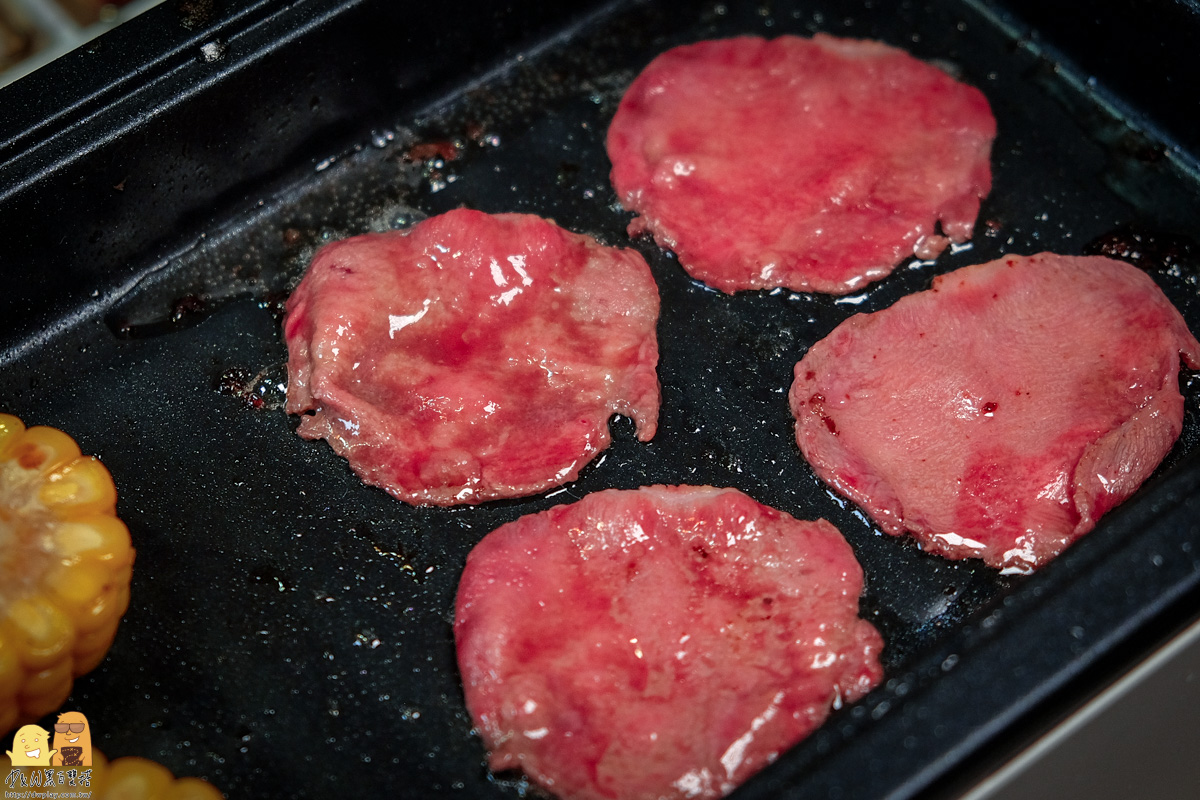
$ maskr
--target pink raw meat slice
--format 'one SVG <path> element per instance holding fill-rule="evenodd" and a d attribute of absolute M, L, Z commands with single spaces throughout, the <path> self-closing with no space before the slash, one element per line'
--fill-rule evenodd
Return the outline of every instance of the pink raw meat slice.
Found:
<path fill-rule="evenodd" d="M 574 479 L 583 466 L 610 443 L 608 420 L 614 412 L 632 417 L 643 442 L 655 434 L 659 404 L 656 327 L 659 305 L 657 287 L 645 262 L 637 252 L 606 247 L 535 216 L 456 210 L 424 221 L 404 231 L 354 237 L 322 248 L 288 302 L 284 333 L 289 347 L 287 411 L 304 414 L 298 432 L 306 438 L 325 438 L 362 479 L 412 504 L 450 505 L 532 494 Z"/>
<path fill-rule="evenodd" d="M 659 244 L 675 251 L 686 271 L 724 292 L 784 286 L 795 290 L 843 294 L 883 277 L 908 256 L 935 257 L 949 240 L 959 243 L 970 238 L 980 201 L 991 188 L 989 155 L 997 127 L 984 94 L 898 49 L 877 42 L 842 39 L 819 34 L 811 39 L 785 36 L 770 40 L 748 37 L 710 41 L 674 48 L 657 57 L 633 82 L 620 104 L 606 138 L 614 187 L 623 205 L 641 215 L 630 225 L 630 234 L 648 229 Z M 934 231 L 940 218 L 945 237 Z"/>
<path fill-rule="evenodd" d="M 939 276 L 930 290 L 906 297 L 884 311 L 853 316 L 812 347 L 797 365 L 790 397 L 799 447 L 821 478 L 864 508 L 886 533 L 912 532 L 925 549 L 952 558 L 977 557 L 1007 573 L 1029 573 L 1094 527 L 1099 517 L 1129 497 L 1160 463 L 1182 430 L 1183 403 L 1178 384 L 1180 357 L 1192 368 L 1200 367 L 1200 345 L 1151 277 L 1131 265 L 1101 257 L 1040 256 L 1012 256 Z"/>
<path fill-rule="evenodd" d="M 799 521 L 731 489 L 653 486 L 631 491 L 610 490 L 509 523 L 489 534 L 471 553 L 457 593 L 455 633 L 467 705 L 490 753 L 493 770 L 522 769 L 538 784 L 565 799 L 712 798 L 726 793 L 821 724 L 832 706 L 859 698 L 881 679 L 879 633 L 857 615 L 863 575 L 850 547 L 830 523 Z"/>

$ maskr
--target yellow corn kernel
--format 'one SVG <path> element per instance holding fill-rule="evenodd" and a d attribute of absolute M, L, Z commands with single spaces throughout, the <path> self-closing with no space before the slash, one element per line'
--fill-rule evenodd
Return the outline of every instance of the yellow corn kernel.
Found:
<path fill-rule="evenodd" d="M 69 660 L 57 660 L 44 669 L 27 675 L 20 692 L 21 696 L 31 698 L 42 697 L 58 693 L 64 686 L 69 689 L 72 678 Z"/>
<path fill-rule="evenodd" d="M 22 665 L 29 670 L 42 670 L 68 653 L 74 642 L 74 628 L 61 610 L 42 595 L 38 594 L 21 598 L 10 604 L 7 617 L 0 625 L 17 647 Z"/>
<path fill-rule="evenodd" d="M 14 443 L 21 434 L 25 431 L 25 427 L 21 420 L 13 415 L 5 414 L 0 414 L 0 456 L 3 456 L 10 444 Z"/>
<path fill-rule="evenodd" d="M 179 778 L 161 795 L 161 800 L 223 800 L 223 794 L 212 785 L 198 778 Z"/>
<path fill-rule="evenodd" d="M 116 589 L 111 572 L 104 563 L 90 559 L 77 559 L 70 562 L 65 561 L 51 568 L 46 576 L 44 584 L 54 603 L 60 607 L 68 617 L 76 622 L 76 635 L 83 635 L 111 621 L 111 608 L 115 599 Z"/>
<path fill-rule="evenodd" d="M 173 780 L 171 772 L 160 764 L 143 758 L 135 757 L 125 757 L 113 761 L 109 766 L 104 788 L 98 795 L 106 800 L 146 800 L 159 797 L 167 788 Z"/>
<path fill-rule="evenodd" d="M 5 457 L 15 461 L 23 469 L 46 473 L 77 458 L 81 455 L 79 447 L 69 435 L 57 429 L 44 426 L 35 426 L 25 430 L 21 436 L 12 445 L 12 452 Z"/>
<path fill-rule="evenodd" d="M 97 634 L 111 640 L 121 617 L 128 608 L 129 595 L 127 585 L 115 581 L 105 588 L 95 599 L 91 606 L 82 611 L 86 616 L 78 617 L 76 649 L 90 649 L 94 646 Z"/>
<path fill-rule="evenodd" d="M 108 652 L 113 637 L 102 638 L 100 644 L 90 647 L 82 647 L 77 649 L 73 655 L 75 671 L 80 674 L 85 674 L 96 668 L 104 659 Z"/>
<path fill-rule="evenodd" d="M 4 634 L 0 631 L 0 708 L 4 705 L 5 701 L 15 696 L 19 690 L 22 682 L 23 671 L 20 664 L 15 647 L 8 642 Z"/>
<path fill-rule="evenodd" d="M 110 474 L 100 461 L 93 457 L 78 457 L 50 472 L 39 493 L 39 499 L 54 513 L 59 516 L 93 513 L 112 513 L 116 500 L 115 488 Z"/>
<path fill-rule="evenodd" d="M 26 676 L 25 683 L 19 696 L 19 702 L 22 708 L 31 714 L 40 717 L 51 713 L 58 709 L 70 694 L 73 679 L 71 661 L 61 660 L 40 671 Z"/>
<path fill-rule="evenodd" d="M 24 682 L 24 672 L 18 659 L 15 647 L 8 643 L 3 633 L 0 631 L 0 730 L 6 731 L 16 727 L 18 706 L 16 696 Z M 0 748 L 0 754 L 4 749 Z"/>
<path fill-rule="evenodd" d="M 64 559 L 71 559 L 85 554 L 106 561 L 125 563 L 133 559 L 128 528 L 115 516 L 94 515 L 73 516 L 71 520 L 60 522 L 54 530 L 55 548 Z"/>
<path fill-rule="evenodd" d="M 99 665 L 112 643 L 119 621 L 127 608 L 134 552 L 126 526 L 115 515 L 116 494 L 110 473 L 96 457 L 82 456 L 76 443 L 64 432 L 44 426 L 25 427 L 18 418 L 0 413 L 0 735 L 55 710 L 69 694 L 73 679 Z"/>

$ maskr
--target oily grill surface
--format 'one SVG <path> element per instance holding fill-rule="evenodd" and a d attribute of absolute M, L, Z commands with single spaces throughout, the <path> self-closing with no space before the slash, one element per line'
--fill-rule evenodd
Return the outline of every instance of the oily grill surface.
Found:
<path fill-rule="evenodd" d="M 659 483 L 731 486 L 800 518 L 827 517 L 845 533 L 867 574 L 863 613 L 884 634 L 888 683 L 854 708 L 838 711 L 824 729 L 743 790 L 745 796 L 820 796 L 841 779 L 867 797 L 905 790 L 873 781 L 875 736 L 916 789 L 955 742 L 891 739 L 886 718 L 972 661 L 972 649 L 993 620 L 1020 631 L 1030 652 L 1069 634 L 1020 615 L 1122 546 L 1131 534 L 1111 522 L 1034 578 L 1005 578 L 976 562 L 951 562 L 925 555 L 907 540 L 887 537 L 817 480 L 795 447 L 787 401 L 793 366 L 811 344 L 853 313 L 882 309 L 946 271 L 1007 253 L 1133 251 L 1198 332 L 1197 255 L 1185 238 L 1199 235 L 1200 195 L 1188 174 L 975 5 L 823 3 L 756 6 L 617 4 L 497 65 L 495 71 L 410 105 L 355 115 L 324 155 L 235 193 L 175 237 L 174 251 L 113 303 L 80 308 L 76 325 L 11 352 L 0 378 L 4 410 L 69 431 L 112 470 L 138 553 L 130 609 L 107 662 L 78 682 L 66 707 L 87 713 L 105 753 L 159 758 L 177 773 L 204 775 L 231 797 L 286 798 L 398 792 L 405 797 L 512 797 L 532 791 L 517 775 L 490 776 L 463 702 L 454 657 L 452 611 L 456 582 L 472 545 L 501 523 L 604 489 Z M 532 498 L 454 509 L 414 509 L 362 484 L 324 443 L 300 440 L 282 406 L 285 352 L 279 325 L 283 301 L 320 243 L 356 233 L 394 228 L 458 206 L 543 215 L 607 244 L 637 247 L 649 261 L 662 296 L 660 377 L 664 394 L 659 432 L 651 444 L 637 443 L 629 420 L 615 419 L 613 446 L 570 486 Z M 815 33 L 882 39 L 940 63 L 986 93 L 998 120 L 993 192 L 985 199 L 973 241 L 931 263 L 911 262 L 863 292 L 843 299 L 778 291 L 724 296 L 688 278 L 668 252 L 623 232 L 629 220 L 609 187 L 603 136 L 624 88 L 654 55 L 676 44 L 735 34 Z M 1158 473 L 1158 484 L 1184 481 L 1194 468 L 1200 383 L 1185 373 L 1185 434 Z M 860 768 L 807 781 L 831 753 Z M 940 711 L 951 737 L 983 729 Z M 1087 660 L 1087 632 L 1073 654 Z M 1030 678 L 1058 673 L 1053 663 Z"/>

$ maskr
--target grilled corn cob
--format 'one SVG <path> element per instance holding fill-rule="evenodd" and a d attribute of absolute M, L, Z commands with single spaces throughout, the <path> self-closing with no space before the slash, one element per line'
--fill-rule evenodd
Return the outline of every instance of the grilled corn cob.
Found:
<path fill-rule="evenodd" d="M 116 494 L 111 476 L 98 459 L 83 455 L 72 438 L 58 429 L 41 426 L 27 428 L 16 416 L 0 413 L 0 734 L 56 710 L 69 695 L 74 678 L 98 666 L 111 645 L 120 619 L 127 608 L 134 553 L 127 528 L 115 515 Z"/>

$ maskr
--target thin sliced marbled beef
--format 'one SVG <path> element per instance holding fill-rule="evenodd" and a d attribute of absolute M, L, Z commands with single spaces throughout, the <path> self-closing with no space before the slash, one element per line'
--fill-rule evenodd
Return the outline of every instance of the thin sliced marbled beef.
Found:
<path fill-rule="evenodd" d="M 1200 345 L 1151 277 L 1131 265 L 1101 257 L 1013 256 L 939 276 L 930 290 L 903 298 L 885 311 L 853 316 L 812 347 L 796 367 L 790 398 L 799 446 L 820 477 L 864 508 L 886 533 L 913 532 L 925 549 L 953 558 L 977 557 L 1008 572 L 1023 573 L 1042 565 L 1095 526 L 1099 517 L 1131 495 L 1159 464 L 1180 433 L 1184 407 L 1177 380 L 1181 358 L 1192 368 L 1200 367 Z"/>
<path fill-rule="evenodd" d="M 287 411 L 304 414 L 298 432 L 306 438 L 325 438 L 363 479 L 412 504 L 449 505 L 531 494 L 574 479 L 582 467 L 610 442 L 608 421 L 613 412 L 633 417 L 643 442 L 655 435 L 659 405 L 656 326 L 659 305 L 657 288 L 644 260 L 636 252 L 606 247 L 535 216 L 457 210 L 424 221 L 405 231 L 359 236 L 323 247 L 288 302 L 284 333 L 289 347 Z"/>
<path fill-rule="evenodd" d="M 858 698 L 879 681 L 881 640 L 875 629 L 857 616 L 863 574 L 848 544 L 829 522 L 801 522 L 731 489 L 654 486 L 632 491 L 609 490 L 506 524 L 484 538 L 471 553 L 458 590 L 455 633 L 467 705 L 488 748 L 493 770 L 522 769 L 541 786 L 565 799 L 713 798 L 726 793 L 822 723 L 834 703 Z"/>
<path fill-rule="evenodd" d="M 902 51 L 877 42 L 841 39 L 819 34 L 811 39 L 783 36 L 770 41 L 752 37 L 710 41 L 674 48 L 657 57 L 634 81 L 620 103 L 606 139 L 615 190 L 625 207 L 638 213 L 629 232 L 650 231 L 660 245 L 673 249 L 689 274 L 723 291 L 779 287 L 844 295 L 886 275 L 908 256 L 934 257 L 950 241 L 970 239 L 980 200 L 991 186 L 989 159 L 996 124 L 984 94 Z M 940 218 L 945 238 L 934 230 Z"/>

